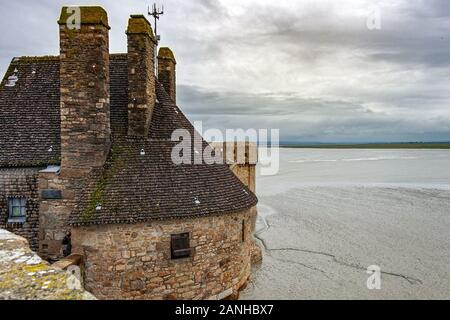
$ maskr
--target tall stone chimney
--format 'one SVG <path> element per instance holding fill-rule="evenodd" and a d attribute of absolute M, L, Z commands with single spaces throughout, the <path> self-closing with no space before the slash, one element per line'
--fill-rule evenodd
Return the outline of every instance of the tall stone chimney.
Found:
<path fill-rule="evenodd" d="M 128 52 L 127 56 L 128 62 L 128 136 L 145 137 L 148 135 L 149 126 L 156 101 L 155 84 L 155 51 L 156 43 L 152 28 L 148 20 L 142 15 L 131 15 L 126 33 L 127 34 Z"/>
<path fill-rule="evenodd" d="M 159 82 L 163 85 L 166 91 L 176 104 L 176 61 L 173 52 L 167 47 L 161 47 L 158 54 L 158 78 Z"/>
<path fill-rule="evenodd" d="M 69 216 L 74 208 L 76 195 L 81 192 L 86 177 L 92 169 L 103 165 L 110 150 L 110 110 L 109 99 L 110 95 L 109 82 L 109 30 L 107 14 L 102 7 L 63 7 L 58 21 L 60 34 L 60 103 L 61 125 L 61 167 L 50 167 L 39 172 L 39 191 L 40 195 L 39 212 L 39 253 L 41 257 L 52 260 L 60 259 L 62 254 L 61 244 L 69 228 L 66 223 Z"/>
<path fill-rule="evenodd" d="M 61 115 L 61 163 L 62 171 L 69 172 L 76 176 L 82 176 L 93 168 L 104 164 L 110 148 L 110 124 L 109 51 L 109 29 L 107 13 L 102 7 L 63 7 L 60 18 L 58 22 L 60 31 L 60 93 Z"/>

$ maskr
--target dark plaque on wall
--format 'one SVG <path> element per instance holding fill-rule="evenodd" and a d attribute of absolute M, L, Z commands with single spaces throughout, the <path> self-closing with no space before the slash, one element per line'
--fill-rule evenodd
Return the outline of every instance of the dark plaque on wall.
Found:
<path fill-rule="evenodd" d="M 46 189 L 42 190 L 42 198 L 45 199 L 62 199 L 62 195 L 60 190 L 49 189 Z"/>

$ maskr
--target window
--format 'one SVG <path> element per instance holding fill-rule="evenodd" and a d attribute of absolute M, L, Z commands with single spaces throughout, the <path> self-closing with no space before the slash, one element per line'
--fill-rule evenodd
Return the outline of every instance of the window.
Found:
<path fill-rule="evenodd" d="M 192 251 L 190 247 L 189 238 L 189 233 L 182 233 L 180 234 L 175 234 L 171 235 L 171 259 L 179 259 L 183 258 L 190 257 Z"/>
<path fill-rule="evenodd" d="M 9 214 L 8 222 L 25 222 L 26 216 L 26 198 L 9 198 L 8 200 Z"/>
<path fill-rule="evenodd" d="M 242 231 L 241 229 L 242 235 L 242 242 L 245 242 L 246 237 L 245 236 L 245 220 L 242 220 Z"/>

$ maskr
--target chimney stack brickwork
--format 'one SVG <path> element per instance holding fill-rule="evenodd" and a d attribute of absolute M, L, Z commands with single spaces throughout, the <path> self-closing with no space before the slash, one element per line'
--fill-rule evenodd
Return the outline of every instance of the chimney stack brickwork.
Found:
<path fill-rule="evenodd" d="M 60 20 L 58 22 L 60 26 L 60 71 L 61 115 L 61 164 L 64 171 L 70 170 L 81 171 L 81 175 L 95 167 L 103 166 L 110 148 L 110 112 L 109 99 L 110 95 L 109 80 L 109 29 L 106 12 L 100 7 L 80 7 L 81 14 L 80 29 L 70 29 L 68 25 L 67 8 L 63 8 Z"/>
<path fill-rule="evenodd" d="M 176 104 L 176 61 L 173 52 L 167 47 L 161 47 L 158 54 L 158 78 L 159 82 L 163 85 L 166 91 Z"/>
<path fill-rule="evenodd" d="M 109 49 L 109 30 L 107 14 L 102 7 L 63 7 L 58 21 L 60 33 L 60 103 L 61 125 L 61 167 L 60 172 L 41 171 L 39 175 L 40 205 L 39 252 L 42 257 L 49 259 L 57 259 L 61 257 L 61 242 L 68 228 L 66 223 L 75 203 L 75 195 L 80 192 L 86 177 L 93 168 L 102 166 L 105 162 L 110 150 L 110 122 Z M 42 189 L 51 189 L 57 191 L 62 195 L 60 199 L 44 199 L 42 195 Z M 72 15 L 76 10 L 80 12 L 79 21 Z"/>
<path fill-rule="evenodd" d="M 126 32 L 127 36 L 128 50 L 127 56 L 128 62 L 128 135 L 133 137 L 147 137 L 150 123 L 156 100 L 155 85 L 155 53 L 156 43 L 154 34 L 150 24 L 146 18 L 142 15 L 132 15 L 129 20 L 128 27 Z"/>

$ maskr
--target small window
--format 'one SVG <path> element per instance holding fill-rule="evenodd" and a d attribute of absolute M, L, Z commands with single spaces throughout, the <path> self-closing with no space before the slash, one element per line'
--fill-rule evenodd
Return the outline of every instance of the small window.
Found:
<path fill-rule="evenodd" d="M 8 200 L 9 214 L 8 218 L 8 222 L 25 222 L 26 218 L 26 198 L 9 198 Z"/>
<path fill-rule="evenodd" d="M 189 233 L 182 233 L 180 234 L 175 234 L 171 235 L 171 259 L 179 259 L 183 258 L 190 257 L 192 251 L 190 247 L 189 238 Z"/>
<path fill-rule="evenodd" d="M 245 236 L 245 229 L 246 225 L 245 224 L 245 220 L 242 220 L 242 232 L 241 230 L 242 234 L 242 242 L 245 242 L 246 237 Z"/>

